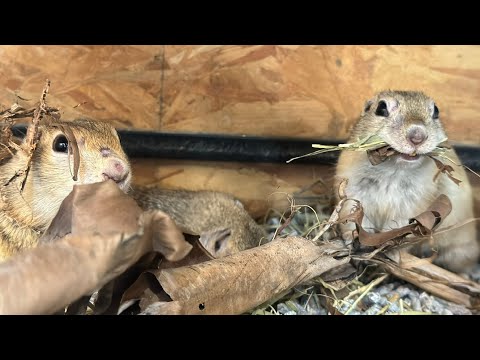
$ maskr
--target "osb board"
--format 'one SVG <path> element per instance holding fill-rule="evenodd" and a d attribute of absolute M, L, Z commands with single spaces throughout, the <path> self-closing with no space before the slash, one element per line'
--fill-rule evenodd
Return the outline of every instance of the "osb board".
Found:
<path fill-rule="evenodd" d="M 313 165 L 291 164 L 287 165 L 254 163 L 220 162 L 200 162 L 175 160 L 139 159 L 131 159 L 134 183 L 144 185 L 154 185 L 164 188 L 172 189 L 205 190 L 220 191 L 232 194 L 243 202 L 247 210 L 256 218 L 262 217 L 271 209 L 281 212 L 288 210 L 290 205 L 286 195 L 294 195 L 296 205 L 314 205 L 320 202 L 324 205 L 331 194 L 334 170 L 333 166 L 325 165 Z M 470 173 L 469 178 L 473 188 L 476 216 L 480 218 L 480 178 Z"/>
<path fill-rule="evenodd" d="M 111 121 L 117 126 L 183 132 L 199 132 L 345 139 L 348 129 L 359 114 L 365 101 L 378 91 L 387 88 L 425 91 L 437 101 L 451 139 L 478 142 L 480 128 L 476 123 L 480 108 L 480 46 L 222 46 L 0 46 L 0 105 L 9 106 L 15 99 L 15 91 L 23 98 L 37 99 L 46 77 L 52 80 L 50 103 L 63 109 L 65 117 L 85 116 Z M 84 102 L 83 106 L 73 109 L 75 105 Z"/>
<path fill-rule="evenodd" d="M 113 122 L 117 127 L 133 127 L 147 129 L 156 129 L 159 125 L 161 62 L 162 46 L 0 46 L 0 105 L 9 107 L 16 99 L 15 93 L 26 99 L 38 100 L 47 77 L 52 82 L 48 101 L 50 105 L 60 107 L 63 113 L 62 118 L 68 119 L 84 116 Z M 20 105 L 26 104 L 21 99 L 17 99 Z M 76 104 L 84 104 L 75 108 Z"/>
<path fill-rule="evenodd" d="M 228 162 L 202 162 L 171 160 L 141 159 L 131 159 L 134 183 L 144 185 L 154 185 L 164 188 L 172 189 L 205 190 L 220 191 L 232 194 L 242 201 L 248 211 L 256 218 L 263 216 L 271 209 L 282 212 L 291 208 L 287 196 L 295 195 L 297 205 L 304 204 L 315 204 L 320 199 L 329 196 L 333 175 L 331 167 L 324 165 L 293 165 L 263 164 Z"/>

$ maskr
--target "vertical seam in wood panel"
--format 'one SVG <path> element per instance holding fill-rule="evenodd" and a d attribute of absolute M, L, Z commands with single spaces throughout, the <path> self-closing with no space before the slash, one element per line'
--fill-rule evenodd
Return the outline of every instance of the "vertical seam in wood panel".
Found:
<path fill-rule="evenodd" d="M 157 126 L 157 129 L 160 130 L 162 129 L 163 112 L 164 108 L 164 83 L 165 63 L 165 45 L 162 45 L 161 64 L 161 78 L 160 99 L 160 105 L 159 118 Z"/>

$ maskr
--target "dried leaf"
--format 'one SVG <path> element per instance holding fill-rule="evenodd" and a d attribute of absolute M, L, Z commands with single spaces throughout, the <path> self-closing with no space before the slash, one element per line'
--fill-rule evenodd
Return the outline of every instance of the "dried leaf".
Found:
<path fill-rule="evenodd" d="M 399 153 L 390 146 L 391 145 L 387 145 L 380 148 L 372 150 L 367 151 L 367 155 L 369 160 L 372 165 L 377 165 L 383 162 L 389 157 L 393 155 L 398 154 Z"/>
<path fill-rule="evenodd" d="M 191 266 L 153 271 L 165 292 L 172 298 L 173 302 L 167 302 L 157 309 L 158 314 L 180 313 L 185 314 L 240 314 L 261 304 L 287 289 L 295 286 L 349 261 L 349 256 L 336 260 L 333 254 L 343 250 L 332 244 L 314 245 L 311 241 L 298 237 L 289 237 L 285 239 L 277 240 L 261 246 L 234 254 L 230 256 Z"/>
<path fill-rule="evenodd" d="M 130 267 L 123 273 L 115 278 L 110 282 L 99 290 L 97 300 L 94 307 L 94 315 L 102 314 L 113 315 L 118 313 L 124 294 L 138 279 L 146 270 L 158 267 L 158 264 L 163 257 L 159 254 L 151 252 L 142 257 L 140 260 Z"/>
<path fill-rule="evenodd" d="M 431 155 L 430 157 L 435 163 L 438 169 L 437 173 L 434 176 L 433 181 L 435 182 L 439 175 L 442 173 L 446 175 L 457 185 L 459 185 L 462 181 L 454 177 L 451 174 L 454 170 L 452 166 L 450 165 L 446 165 L 439 160 L 435 158 Z"/>
<path fill-rule="evenodd" d="M 345 218 L 338 222 L 349 221 L 353 222 L 357 225 L 359 242 L 365 246 L 370 246 L 379 247 L 392 240 L 396 240 L 409 234 L 412 234 L 416 237 L 402 239 L 403 242 L 417 242 L 419 237 L 423 238 L 431 235 L 433 231 L 451 211 L 452 207 L 450 200 L 446 195 L 441 194 L 432 204 L 427 210 L 415 217 L 409 220 L 410 224 L 403 227 L 383 232 L 375 233 L 370 233 L 364 230 L 361 224 L 363 220 L 364 214 L 363 208 L 357 200 L 357 208 Z"/>
<path fill-rule="evenodd" d="M 83 295 L 87 295 L 110 281 L 139 260 L 142 255 L 155 249 L 162 251 L 169 260 L 180 259 L 188 253 L 192 246 L 184 240 L 183 235 L 167 215 L 159 211 L 142 212 L 134 200 L 125 194 L 112 180 L 100 183 L 74 186 L 74 190 L 63 202 L 61 207 L 63 211 L 52 223 L 47 234 L 38 247 L 23 252 L 0 264 L 0 286 L 10 291 L 0 292 L 0 313 L 31 314 L 53 313 Z"/>
<path fill-rule="evenodd" d="M 125 305 L 133 300 L 139 300 L 144 298 L 147 290 L 153 290 L 160 298 L 160 293 L 161 291 L 170 302 L 172 300 L 164 293 L 155 277 L 155 275 L 147 271 L 147 267 L 143 267 L 145 272 L 136 276 L 139 277 L 128 287 L 123 288 L 123 291 L 120 299 L 119 299 L 115 313 L 121 312 Z M 193 265 L 214 259 L 214 258 L 202 245 L 198 236 L 184 234 L 185 238 L 192 246 L 192 250 L 181 260 L 173 262 L 161 257 L 155 264 L 151 262 L 149 269 L 167 269 Z"/>
<path fill-rule="evenodd" d="M 52 314 L 84 295 L 91 293 L 98 287 L 103 285 L 103 280 L 110 269 L 103 264 L 112 262 L 108 259 L 118 258 L 118 247 L 122 247 L 123 240 L 120 235 L 104 236 L 96 234 L 87 236 L 68 236 L 57 242 L 45 244 L 19 254 L 0 264 L 0 288 L 9 290 L 0 292 L 0 314 Z M 133 259 L 125 258 L 126 264 Z"/>
<path fill-rule="evenodd" d="M 180 267 L 193 265 L 212 260 L 215 258 L 208 250 L 206 250 L 201 241 L 199 236 L 194 235 L 184 234 L 186 241 L 192 246 L 192 250 L 188 254 L 188 255 L 177 261 L 172 261 L 168 259 L 164 258 L 159 260 L 157 267 L 159 269 L 164 269 Z"/>
<path fill-rule="evenodd" d="M 430 234 L 441 222 L 445 217 L 449 215 L 452 209 L 452 205 L 450 200 L 447 195 L 441 194 L 436 199 L 429 207 L 429 208 L 422 213 L 410 220 L 410 222 L 416 221 L 423 226 L 421 233 L 425 233 Z"/>
<path fill-rule="evenodd" d="M 394 251 L 388 254 L 388 257 L 383 256 L 375 257 L 374 262 L 382 266 L 393 275 L 415 285 L 428 292 L 443 299 L 472 308 L 479 308 L 480 304 L 480 284 L 465 279 L 460 276 L 433 264 L 425 259 L 420 259 L 410 254 L 403 252 Z"/>

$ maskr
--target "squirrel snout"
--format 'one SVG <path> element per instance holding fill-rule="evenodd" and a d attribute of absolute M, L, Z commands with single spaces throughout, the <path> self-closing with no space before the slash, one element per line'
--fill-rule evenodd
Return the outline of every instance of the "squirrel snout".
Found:
<path fill-rule="evenodd" d="M 416 146 L 420 145 L 424 142 L 425 142 L 428 137 L 424 128 L 420 126 L 415 125 L 415 126 L 410 127 L 407 132 L 406 138 L 412 145 Z"/>
<path fill-rule="evenodd" d="M 130 172 L 129 166 L 123 161 L 119 159 L 109 159 L 102 174 L 105 180 L 111 179 L 118 183 L 123 181 L 129 176 Z"/>

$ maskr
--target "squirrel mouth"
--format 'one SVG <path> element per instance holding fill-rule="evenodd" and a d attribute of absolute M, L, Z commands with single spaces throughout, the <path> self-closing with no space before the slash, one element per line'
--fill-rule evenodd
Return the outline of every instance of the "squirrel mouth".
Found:
<path fill-rule="evenodd" d="M 420 155 L 418 154 L 412 155 L 401 153 L 399 153 L 399 156 L 403 159 L 408 161 L 412 161 L 416 160 L 420 158 Z"/>
<path fill-rule="evenodd" d="M 126 189 L 128 186 L 127 181 L 128 183 L 128 174 L 125 176 L 121 178 L 116 177 L 114 176 L 112 177 L 105 173 L 102 173 L 104 181 L 109 180 L 109 179 L 114 181 L 122 190 L 126 190 Z"/>
<path fill-rule="evenodd" d="M 421 154 L 414 153 L 410 154 L 403 153 L 396 150 L 392 147 L 389 144 L 380 148 L 372 150 L 367 150 L 367 155 L 370 162 L 374 166 L 379 164 L 391 157 L 398 159 L 407 160 L 405 161 L 413 162 L 417 160 L 421 157 Z"/>

